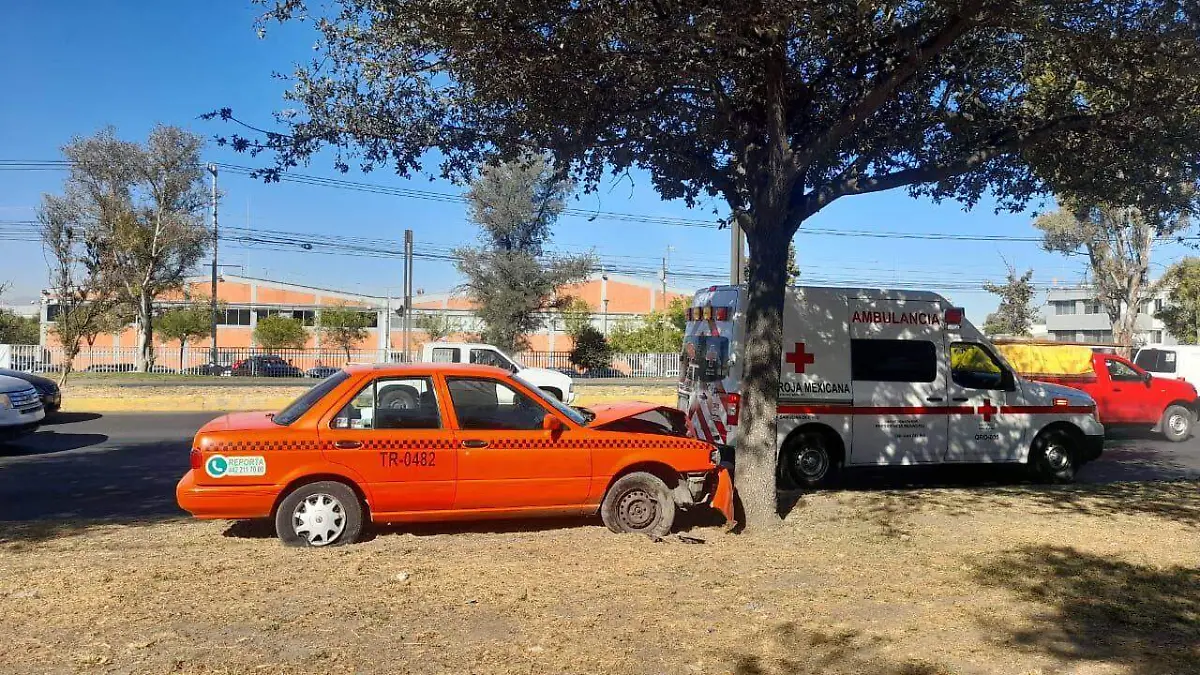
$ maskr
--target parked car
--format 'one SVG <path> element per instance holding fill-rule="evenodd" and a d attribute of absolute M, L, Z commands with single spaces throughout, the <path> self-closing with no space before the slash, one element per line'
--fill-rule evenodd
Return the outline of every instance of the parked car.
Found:
<path fill-rule="evenodd" d="M 576 396 L 570 376 L 560 371 L 526 366 L 494 346 L 476 343 L 430 342 L 424 344 L 420 353 L 420 361 L 430 363 L 452 363 L 486 365 L 501 368 L 515 374 L 520 374 L 523 380 L 529 382 L 558 399 L 569 404 L 573 402 Z"/>
<path fill-rule="evenodd" d="M 98 373 L 116 373 L 135 372 L 134 364 L 130 363 L 107 363 L 105 364 L 93 364 L 84 368 L 83 372 Z"/>
<path fill-rule="evenodd" d="M 0 443 L 34 432 L 45 417 L 45 410 L 37 391 L 28 381 L 14 377 L 0 376 Z"/>
<path fill-rule="evenodd" d="M 628 376 L 619 370 L 611 367 L 602 367 L 588 370 L 578 377 L 589 378 L 624 378 Z"/>
<path fill-rule="evenodd" d="M 234 363 L 232 367 L 232 376 L 286 377 L 304 377 L 304 372 L 278 355 L 255 355 Z"/>
<path fill-rule="evenodd" d="M 58 385 L 54 380 L 34 374 L 16 370 L 0 368 L 0 376 L 16 378 L 24 381 L 32 385 L 38 393 L 39 397 L 47 415 L 56 413 L 61 407 L 61 391 Z"/>
<path fill-rule="evenodd" d="M 339 368 L 328 366 L 316 366 L 306 371 L 305 376 L 311 378 L 326 378 L 342 370 Z"/>
<path fill-rule="evenodd" d="M 232 373 L 232 366 L 214 363 L 208 363 L 202 365 L 185 368 L 179 371 L 180 374 L 195 375 L 220 376 L 230 376 Z"/>
<path fill-rule="evenodd" d="M 1149 344 L 1138 350 L 1133 360 L 1135 364 L 1157 377 L 1181 380 L 1195 383 L 1200 382 L 1200 345 L 1175 345 Z"/>
<path fill-rule="evenodd" d="M 235 413 L 212 420 L 198 431 L 191 446 L 190 468 L 177 485 L 176 502 L 193 516 L 208 519 L 273 518 L 277 535 L 286 545 L 331 546 L 355 542 L 367 523 L 581 515 L 599 515 L 611 531 L 663 536 L 671 531 L 677 509 L 714 509 L 731 519 L 733 506 L 732 482 L 716 445 L 689 438 L 683 413 L 655 403 L 613 403 L 576 411 L 521 377 L 496 367 L 427 363 L 408 365 L 355 365 L 321 381 L 279 413 Z"/>

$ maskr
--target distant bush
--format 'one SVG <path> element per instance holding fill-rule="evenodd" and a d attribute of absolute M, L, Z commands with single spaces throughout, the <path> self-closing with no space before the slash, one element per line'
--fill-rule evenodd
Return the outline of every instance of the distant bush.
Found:
<path fill-rule="evenodd" d="M 574 346 L 570 353 L 570 363 L 586 371 L 611 367 L 612 349 L 604 335 L 598 330 L 590 325 L 581 328 L 579 332 L 574 338 Z"/>

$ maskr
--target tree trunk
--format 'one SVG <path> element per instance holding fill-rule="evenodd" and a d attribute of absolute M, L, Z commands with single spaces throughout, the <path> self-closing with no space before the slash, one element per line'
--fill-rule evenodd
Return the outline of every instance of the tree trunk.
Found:
<path fill-rule="evenodd" d="M 776 497 L 776 480 L 778 449 L 776 428 L 778 392 L 782 346 L 782 313 L 785 295 L 788 237 L 784 227 L 764 227 L 759 223 L 746 232 L 750 253 L 743 374 L 741 388 L 742 395 L 736 452 L 736 489 L 742 503 L 746 527 L 760 529 L 774 527 L 780 523 Z"/>
<path fill-rule="evenodd" d="M 140 372 L 147 372 L 154 362 L 152 317 L 153 309 L 153 299 L 150 294 L 143 292 L 140 297 L 137 308 L 138 336 L 138 347 L 135 356 L 135 369 Z"/>

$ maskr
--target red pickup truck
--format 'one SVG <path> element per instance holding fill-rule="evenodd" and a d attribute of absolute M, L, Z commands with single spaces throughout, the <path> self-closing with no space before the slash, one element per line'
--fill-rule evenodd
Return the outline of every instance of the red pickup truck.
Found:
<path fill-rule="evenodd" d="M 1145 426 L 1162 433 L 1167 439 L 1177 442 L 1185 440 L 1189 437 L 1198 412 L 1197 391 L 1192 384 L 1178 380 L 1154 377 L 1128 360 L 1114 354 L 1094 353 L 1092 357 L 1092 372 L 1082 375 L 1051 375 L 1040 373 L 1021 374 L 1028 379 L 1059 384 L 1083 391 L 1095 399 L 1100 420 L 1105 426 Z"/>

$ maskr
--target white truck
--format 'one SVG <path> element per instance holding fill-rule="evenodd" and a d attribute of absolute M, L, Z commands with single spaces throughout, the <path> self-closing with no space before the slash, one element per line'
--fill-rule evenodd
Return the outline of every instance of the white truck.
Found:
<path fill-rule="evenodd" d="M 41 399 L 36 389 L 28 382 L 14 377 L 0 376 L 0 444 L 35 431 L 45 417 L 45 413 Z"/>
<path fill-rule="evenodd" d="M 546 369 L 527 367 L 492 345 L 473 343 L 430 342 L 423 345 L 419 359 L 424 362 L 445 363 L 465 363 L 487 365 L 502 368 L 519 375 L 526 382 L 544 391 L 567 404 L 572 404 L 576 396 L 571 378 L 564 373 Z"/>
<path fill-rule="evenodd" d="M 936 293 L 898 290 L 800 287 L 788 289 L 783 314 L 783 347 L 777 418 L 780 482 L 785 488 L 826 484 L 841 467 L 965 463 L 1027 463 L 1043 480 L 1070 481 L 1079 466 L 1101 454 L 1104 430 L 1096 415 L 1095 402 L 1083 392 L 1057 385 L 1022 380 L 958 308 Z M 681 359 L 678 406 L 686 414 L 690 433 L 701 439 L 736 446 L 742 372 L 746 287 L 715 286 L 697 291 L 689 309 Z"/>

